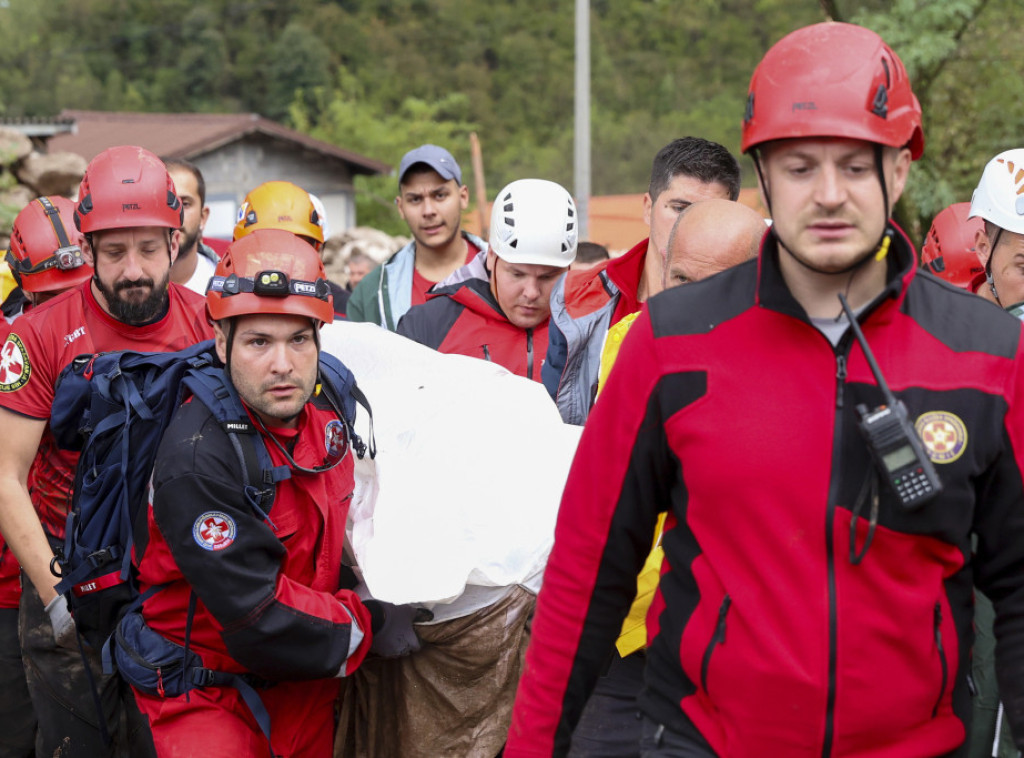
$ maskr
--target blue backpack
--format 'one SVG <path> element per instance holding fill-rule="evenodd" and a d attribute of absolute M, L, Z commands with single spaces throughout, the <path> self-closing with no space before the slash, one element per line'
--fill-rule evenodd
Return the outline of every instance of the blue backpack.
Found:
<path fill-rule="evenodd" d="M 55 590 L 66 597 L 80 635 L 94 648 L 104 647 L 126 612 L 142 602 L 132 563 L 133 533 L 138 526 L 145 528 L 149 484 L 157 451 L 164 432 L 177 408 L 189 394 L 206 406 L 228 434 L 240 463 L 246 497 L 258 515 L 266 519 L 272 506 L 277 483 L 291 476 L 288 466 L 274 467 L 261 436 L 257 434 L 236 392 L 215 359 L 212 340 L 172 353 L 116 352 L 79 356 L 61 372 L 56 388 L 50 425 L 59 447 L 80 452 L 64 545 L 50 566 L 59 581 Z M 349 370 L 332 356 L 320 353 L 320 385 L 344 416 L 354 451 L 362 458 L 367 447 L 353 431 L 356 397 L 365 407 L 366 403 Z"/>

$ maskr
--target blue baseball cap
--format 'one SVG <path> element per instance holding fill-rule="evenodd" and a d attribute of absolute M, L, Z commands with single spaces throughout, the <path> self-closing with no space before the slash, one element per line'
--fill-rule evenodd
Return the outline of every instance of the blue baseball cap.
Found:
<path fill-rule="evenodd" d="M 430 144 L 425 144 L 408 152 L 403 156 L 399 168 L 399 183 L 401 184 L 408 170 L 416 164 L 425 164 L 435 171 L 446 181 L 455 179 L 458 185 L 462 186 L 461 170 L 458 164 L 450 153 L 442 147 Z"/>

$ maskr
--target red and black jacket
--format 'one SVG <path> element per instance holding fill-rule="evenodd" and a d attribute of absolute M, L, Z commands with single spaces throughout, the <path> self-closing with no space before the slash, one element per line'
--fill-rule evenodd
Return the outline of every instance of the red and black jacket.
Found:
<path fill-rule="evenodd" d="M 917 511 L 907 511 L 883 482 L 878 483 L 875 515 L 870 484 L 877 475 L 858 427 L 858 403 L 874 408 L 884 400 L 860 347 L 848 331 L 836 347 L 813 326 L 782 280 L 774 235 L 767 235 L 760 259 L 653 298 L 630 332 L 606 387 L 589 418 L 564 493 L 505 756 L 560 756 L 627 613 L 659 513 L 667 510 L 662 578 L 648 620 L 651 642 L 641 707 L 652 719 L 727 756 L 883 756 L 940 755 L 962 749 L 970 711 L 968 681 L 974 584 L 994 599 L 1000 689 L 1013 730 L 1024 736 L 1024 384 L 1020 323 L 991 304 L 916 270 L 913 249 L 901 234 L 892 246 L 886 290 L 860 315 L 864 333 L 888 383 L 923 429 L 944 490 Z"/>
<path fill-rule="evenodd" d="M 189 633 L 191 648 L 201 655 L 204 667 L 236 673 L 250 672 L 271 681 L 318 679 L 354 671 L 370 649 L 371 614 L 354 593 L 341 587 L 341 566 L 345 524 L 353 486 L 352 456 L 319 475 L 293 470 L 291 477 L 277 484 L 270 514 L 265 518 L 256 512 L 242 487 L 238 459 L 228 435 L 202 402 L 190 401 L 179 408 L 163 436 L 153 474 L 151 503 L 146 524 L 136 527 L 135 557 L 142 592 L 163 585 L 143 604 L 143 615 L 150 628 L 181 645 Z M 304 406 L 297 430 L 280 432 L 295 461 L 308 468 L 322 464 L 338 416 L 317 396 Z M 288 460 L 275 444 L 266 443 L 274 466 L 288 466 Z M 211 521 L 217 527 L 217 543 L 204 536 Z M 197 603 L 191 627 L 188 608 L 194 592 Z"/>
<path fill-rule="evenodd" d="M 509 321 L 491 292 L 486 274 L 479 257 L 456 273 L 464 272 L 470 277 L 450 284 L 443 283 L 432 288 L 426 303 L 412 308 L 400 319 L 397 333 L 443 353 L 466 355 L 492 361 L 525 378 L 541 382 L 541 365 L 548 348 L 548 319 L 529 329 L 521 328 Z"/>

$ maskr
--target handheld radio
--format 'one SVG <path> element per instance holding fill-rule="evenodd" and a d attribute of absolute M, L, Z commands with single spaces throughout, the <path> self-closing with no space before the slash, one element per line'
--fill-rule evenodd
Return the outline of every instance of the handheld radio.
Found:
<path fill-rule="evenodd" d="M 840 294 L 839 299 L 852 329 L 885 400 L 884 404 L 870 411 L 864 403 L 856 405 L 860 417 L 859 426 L 875 464 L 899 499 L 902 506 L 908 510 L 915 510 L 930 500 L 942 490 L 942 484 L 909 418 L 905 405 L 892 393 L 873 355 L 855 316 L 844 296 Z"/>

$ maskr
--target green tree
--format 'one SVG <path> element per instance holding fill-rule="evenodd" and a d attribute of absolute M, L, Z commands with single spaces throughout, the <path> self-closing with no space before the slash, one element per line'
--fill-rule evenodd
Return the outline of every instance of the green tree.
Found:
<path fill-rule="evenodd" d="M 351 78 L 340 72 L 342 88 L 326 93 L 322 91 L 315 92 L 316 109 L 309 109 L 309 93 L 301 93 L 292 104 L 290 118 L 295 127 L 325 141 L 340 145 L 396 166 L 404 153 L 417 145 L 430 142 L 447 146 L 463 167 L 469 167 L 468 135 L 475 127 L 468 119 L 469 104 L 464 95 L 453 94 L 434 102 L 408 97 L 397 109 L 386 111 L 368 101 Z M 357 212 L 360 224 L 374 226 L 394 234 L 406 233 L 406 228 L 394 208 L 393 199 L 397 193 L 396 178 L 356 176 L 355 180 Z"/>
<path fill-rule="evenodd" d="M 896 50 L 907 67 L 915 93 L 921 102 L 926 143 L 925 154 L 912 170 L 904 196 L 897 209 L 897 218 L 915 241 L 921 242 L 935 214 L 951 203 L 969 200 L 986 162 L 1006 147 L 1019 146 L 1020 126 L 1024 121 L 1024 84 L 1017 72 L 1024 69 L 1024 52 L 1009 29 L 1018 29 L 1024 20 L 1024 8 L 1019 3 L 1002 0 L 951 0 L 941 3 L 918 3 L 913 0 L 893 0 L 868 9 L 851 8 L 850 20 L 875 30 Z M 835 8 L 840 17 L 843 9 Z"/>
<path fill-rule="evenodd" d="M 331 80 L 328 58 L 329 54 L 325 45 L 299 22 L 293 21 L 284 28 L 280 36 L 270 48 L 266 62 L 262 69 L 268 83 L 267 97 L 264 113 L 270 118 L 281 119 L 287 116 L 295 97 L 306 99 L 305 106 L 310 109 L 316 105 L 314 92 L 330 86 Z"/>

